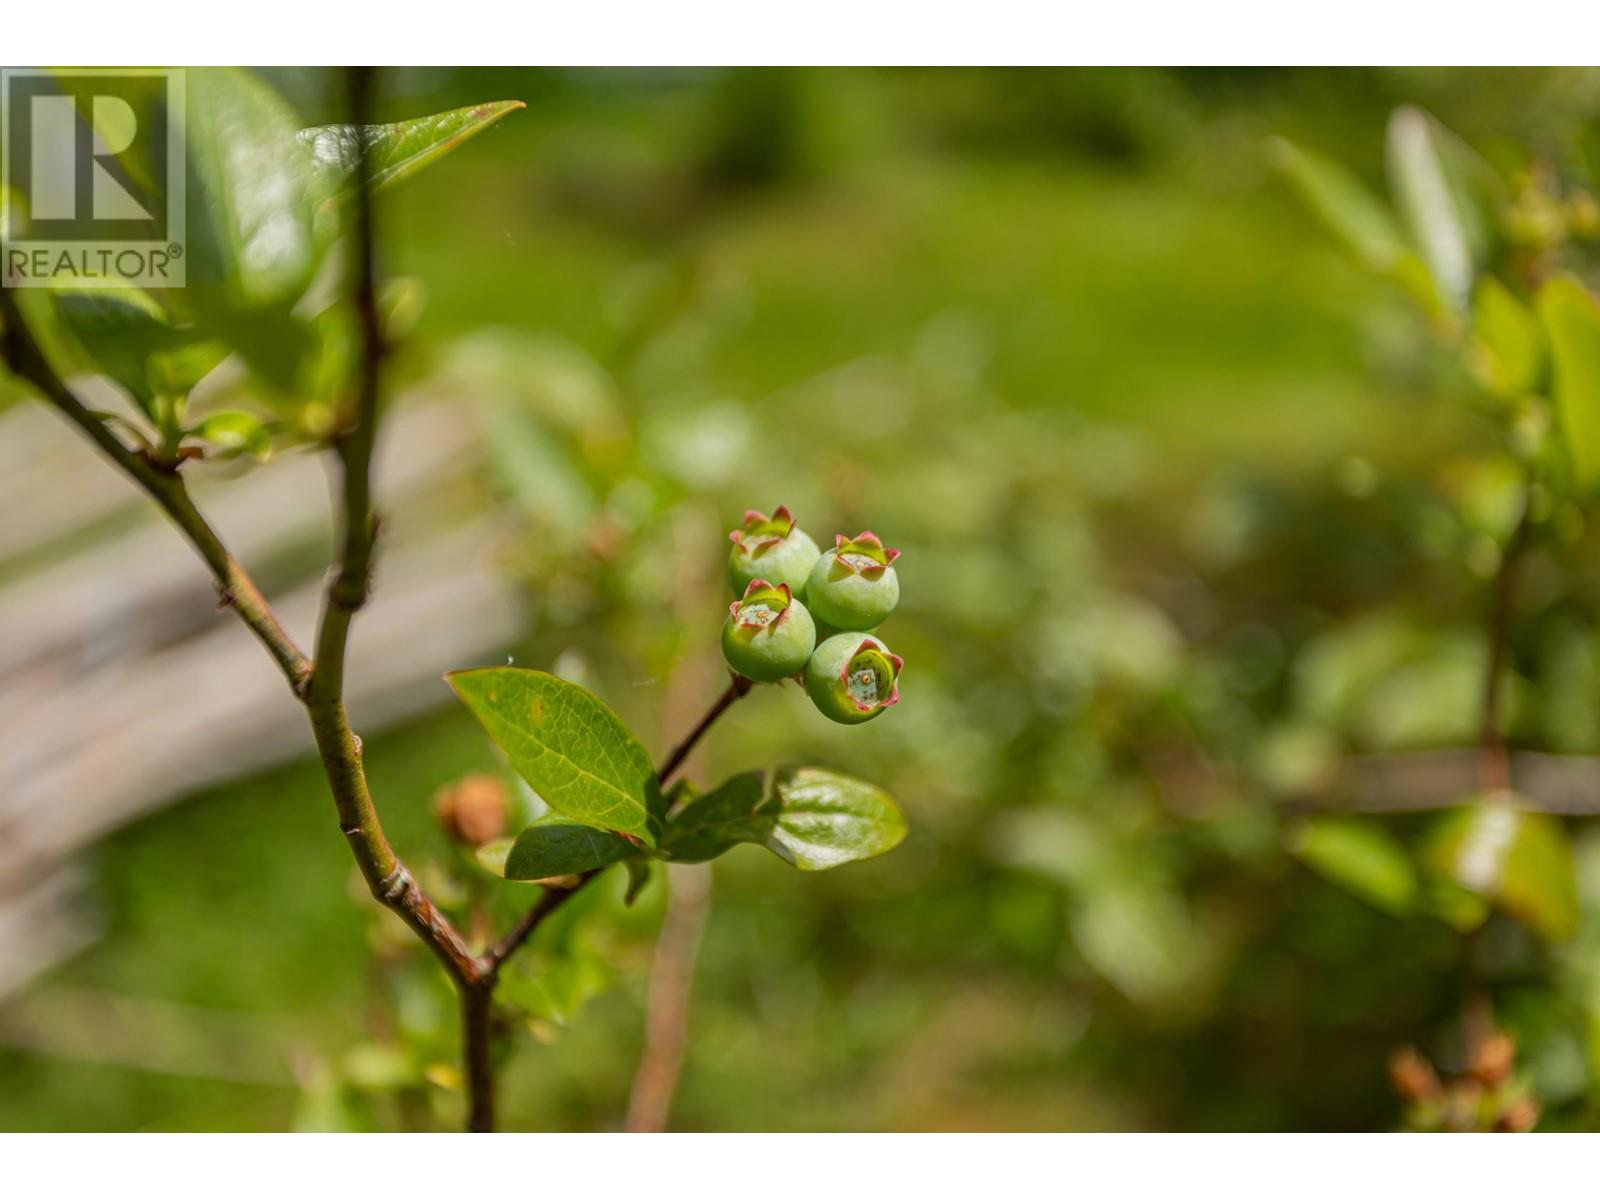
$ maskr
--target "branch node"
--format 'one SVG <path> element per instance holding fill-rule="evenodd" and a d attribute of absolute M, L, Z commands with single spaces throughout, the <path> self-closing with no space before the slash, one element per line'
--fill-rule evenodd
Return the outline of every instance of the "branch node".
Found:
<path fill-rule="evenodd" d="M 403 865 L 397 864 L 393 871 L 378 883 L 375 891 L 379 899 L 387 905 L 394 905 L 409 891 L 413 884 L 409 871 Z"/>

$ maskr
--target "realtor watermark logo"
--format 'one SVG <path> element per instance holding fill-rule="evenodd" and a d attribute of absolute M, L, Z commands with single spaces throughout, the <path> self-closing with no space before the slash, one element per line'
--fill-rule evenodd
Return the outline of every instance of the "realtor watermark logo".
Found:
<path fill-rule="evenodd" d="M 49 71 L 29 68 L 0 68 L 0 208 L 10 209 L 0 221 L 0 276 L 9 287 L 111 286 L 180 287 L 185 284 L 185 90 L 183 69 L 82 69 Z"/>

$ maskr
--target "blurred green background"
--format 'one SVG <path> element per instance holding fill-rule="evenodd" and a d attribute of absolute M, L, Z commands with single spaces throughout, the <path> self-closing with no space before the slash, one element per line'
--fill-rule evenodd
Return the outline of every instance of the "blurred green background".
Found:
<path fill-rule="evenodd" d="M 818 539 L 871 526 L 900 549 L 904 602 L 884 634 L 907 661 L 901 707 L 860 730 L 826 725 L 793 688 L 761 690 L 719 724 L 695 772 L 705 781 L 777 760 L 824 762 L 885 783 L 908 812 L 911 837 L 886 858 L 806 877 L 751 849 L 718 861 L 673 1128 L 693 1130 L 1384 1129 L 1404 1119 L 1385 1062 L 1404 1043 L 1459 1071 L 1464 963 L 1485 979 L 1550 1129 L 1592 1124 L 1600 1077 L 1600 839 L 1570 822 L 1581 919 L 1574 936 L 1544 941 L 1502 913 L 1468 937 L 1426 913 L 1377 904 L 1307 868 L 1296 798 L 1347 755 L 1472 745 L 1486 588 L 1475 470 L 1496 445 L 1467 379 L 1398 294 L 1345 259 L 1268 170 L 1264 139 L 1285 134 L 1381 178 L 1383 123 L 1396 103 L 1419 103 L 1496 162 L 1559 151 L 1600 112 L 1600 74 L 1575 71 L 433 71 L 387 73 L 382 106 L 393 118 L 498 97 L 529 105 L 381 204 L 386 271 L 422 280 L 428 304 L 395 371 L 395 389 L 430 380 L 489 413 L 483 497 L 511 523 L 502 565 L 525 589 L 530 622 L 515 661 L 581 678 L 660 749 L 717 689 L 723 537 L 745 508 L 789 504 Z M 371 924 L 310 755 L 299 763 L 190 796 L 105 840 L 91 862 L 104 936 L 8 1003 L 75 1001 L 171 1053 L 144 1067 L 0 1045 L 0 1126 L 9 1129 L 251 1129 L 448 1125 L 453 1034 L 443 982 Z M 633 910 L 602 893 L 549 935 L 515 988 L 535 1013 L 505 1068 L 505 1122 L 514 1129 L 618 1128 L 640 1052 L 647 977 L 666 892 L 659 877 Z M 1512 732 L 1518 744 L 1577 755 L 1600 752 L 1600 576 L 1572 554 L 1539 558 L 1514 638 Z M 462 773 L 497 769 L 489 743 L 441 685 L 436 714 L 367 739 L 366 757 L 386 824 L 407 859 L 450 861 L 429 798 Z M 327 75 L 267 72 L 311 124 L 338 117 Z M 1384 822 L 1407 845 L 1427 836 L 1426 813 Z"/>

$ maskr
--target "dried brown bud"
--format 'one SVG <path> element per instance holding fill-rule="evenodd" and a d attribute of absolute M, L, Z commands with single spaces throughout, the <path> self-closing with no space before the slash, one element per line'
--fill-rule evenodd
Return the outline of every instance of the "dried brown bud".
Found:
<path fill-rule="evenodd" d="M 1494 1030 L 1478 1041 L 1472 1049 L 1469 1070 L 1470 1076 L 1489 1087 L 1497 1087 L 1509 1079 L 1515 1067 L 1515 1043 L 1509 1035 L 1499 1030 Z"/>
<path fill-rule="evenodd" d="M 1440 1081 L 1432 1065 L 1414 1047 L 1406 1046 L 1393 1052 L 1389 1061 L 1390 1078 L 1395 1091 L 1404 1100 L 1414 1103 L 1435 1100 L 1442 1094 Z"/>
<path fill-rule="evenodd" d="M 477 847 L 501 837 L 505 832 L 507 821 L 507 800 L 505 784 L 499 779 L 488 775 L 474 775 L 465 777 L 441 789 L 434 797 L 434 813 L 448 837 L 472 847 Z"/>

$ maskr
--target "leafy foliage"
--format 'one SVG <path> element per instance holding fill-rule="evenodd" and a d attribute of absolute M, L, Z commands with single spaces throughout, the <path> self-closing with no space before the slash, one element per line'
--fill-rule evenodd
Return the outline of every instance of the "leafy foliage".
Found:
<path fill-rule="evenodd" d="M 513 880 L 539 880 L 557 876 L 580 874 L 605 867 L 637 855 L 639 847 L 627 838 L 593 826 L 555 817 L 547 817 L 528 826 L 512 845 L 504 869 L 504 877 Z"/>
<path fill-rule="evenodd" d="M 1565 941 L 1576 932 L 1579 914 L 1575 875 L 1570 845 L 1559 821 L 1541 814 L 1521 812 L 1504 805 L 1488 805 L 1459 811 L 1444 818 L 1431 835 L 1426 853 L 1430 867 L 1474 892 L 1499 902 L 1510 912 L 1553 941 Z"/>
<path fill-rule="evenodd" d="M 194 437 L 225 457 L 243 453 L 263 458 L 273 442 L 320 438 L 330 426 L 329 410 L 348 387 L 353 343 L 338 308 L 321 311 L 312 286 L 329 248 L 341 233 L 340 195 L 347 193 L 361 139 L 348 125 L 303 129 L 293 109 L 259 75 L 232 67 L 189 70 L 186 182 L 189 232 L 186 287 L 154 297 L 131 286 L 58 295 L 60 321 L 86 363 L 128 391 L 151 426 L 140 434 L 173 461 L 184 437 Z M 366 133 L 374 189 L 408 179 L 523 104 L 504 100 L 369 128 Z M 244 360 L 262 386 L 263 397 L 287 419 L 247 427 L 239 416 L 185 429 L 182 414 L 188 393 L 231 351 Z M 163 187 L 137 138 L 117 162 L 143 188 L 157 194 Z M 77 96 L 88 120 L 87 94 Z M 70 94 L 76 85 L 70 74 L 63 77 Z M 140 102 L 156 104 L 154 91 Z"/>
<path fill-rule="evenodd" d="M 403 181 L 508 114 L 526 106 L 520 101 L 502 101 L 471 106 L 396 123 L 363 127 L 360 131 L 349 125 L 333 125 L 301 130 L 297 138 L 309 148 L 322 194 L 330 199 L 352 186 L 363 142 L 366 148 L 370 186 L 377 190 Z"/>
<path fill-rule="evenodd" d="M 905 820 L 886 792 L 872 784 L 820 768 L 784 768 L 773 773 L 770 782 L 761 771 L 736 776 L 706 795 L 692 799 L 669 823 L 662 845 L 663 854 L 677 861 L 699 862 L 711 859 L 740 844 L 759 844 L 800 870 L 822 870 L 882 854 L 898 845 L 906 833 Z"/>
<path fill-rule="evenodd" d="M 812 766 L 738 775 L 705 795 L 696 796 L 688 785 L 678 785 L 671 797 L 678 810 L 662 823 L 668 808 L 647 755 L 615 714 L 587 690 L 543 672 L 509 667 L 460 671 L 447 676 L 452 686 L 521 775 L 556 815 L 529 824 L 510 848 L 503 872 L 507 879 L 539 879 L 594 870 L 647 853 L 682 862 L 706 862 L 741 844 L 760 844 L 800 870 L 822 870 L 882 854 L 898 844 L 906 834 L 905 820 L 886 791 L 860 780 Z"/>
<path fill-rule="evenodd" d="M 643 748 L 611 710 L 587 690 L 543 672 L 509 667 L 459 671 L 446 676 L 452 687 L 538 796 L 559 814 L 602 830 L 617 831 L 652 847 L 656 844 L 665 807 L 652 764 Z"/>
<path fill-rule="evenodd" d="M 1293 843 L 1294 852 L 1310 866 L 1380 908 L 1401 916 L 1411 910 L 1419 891 L 1416 868 L 1402 844 L 1375 819 L 1325 818 L 1308 822 Z"/>

